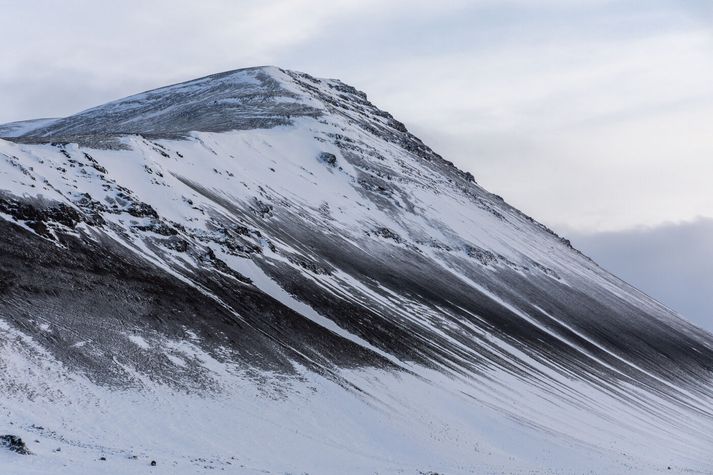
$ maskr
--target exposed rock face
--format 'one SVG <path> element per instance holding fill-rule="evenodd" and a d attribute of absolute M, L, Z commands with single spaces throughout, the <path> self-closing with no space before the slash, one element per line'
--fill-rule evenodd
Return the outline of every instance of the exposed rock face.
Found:
<path fill-rule="evenodd" d="M 369 102 L 365 94 L 340 82 L 269 67 L 232 71 L 136 95 L 65 118 L 29 125 L 0 127 L 13 140 L 0 140 L 0 344 L 0 385 L 9 397 L 0 406 L 15 414 L 23 396 L 31 394 L 38 407 L 79 408 L 74 423 L 57 420 L 57 432 L 27 430 L 70 445 L 131 448 L 127 438 L 107 439 L 99 427 L 86 442 L 81 411 L 109 411 L 130 399 L 137 408 L 136 424 L 187 435 L 178 420 L 188 407 L 209 423 L 211 434 L 194 439 L 188 447 L 217 447 L 218 440 L 257 451 L 251 465 L 283 472 L 335 473 L 336 467 L 359 467 L 354 472 L 410 469 L 428 471 L 571 469 L 569 462 L 586 460 L 602 473 L 637 464 L 648 474 L 662 467 L 710 469 L 704 448 L 713 442 L 713 338 L 606 272 L 554 233 L 480 187 L 470 173 L 460 171 L 408 132 L 405 126 Z M 271 440 L 290 440 L 295 451 L 259 452 Z M 241 416 L 243 404 L 267 418 L 258 424 Z M 323 452 L 322 465 L 301 461 L 299 453 Z M 184 457 L 153 441 L 161 459 Z M 58 376 L 37 381 L 22 374 L 50 374 L 49 360 Z M 231 460 L 227 446 L 214 449 L 221 464 Z M 184 401 L 182 394 L 200 394 L 201 400 Z M 159 404 L 144 395 L 166 394 Z M 242 437 L 245 424 L 254 436 Z"/>
<path fill-rule="evenodd" d="M 28 449 L 25 444 L 21 438 L 14 435 L 2 435 L 0 438 L 0 447 L 4 447 L 13 452 L 23 455 L 30 455 L 31 453 Z"/>

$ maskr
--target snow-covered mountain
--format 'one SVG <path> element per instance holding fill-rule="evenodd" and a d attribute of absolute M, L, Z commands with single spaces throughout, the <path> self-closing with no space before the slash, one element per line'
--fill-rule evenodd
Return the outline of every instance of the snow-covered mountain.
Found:
<path fill-rule="evenodd" d="M 67 117 L 0 125 L 0 248 L 0 432 L 21 437 L 34 456 L 0 450 L 2 473 L 196 473 L 215 470 L 231 473 L 713 473 L 713 337 L 605 271 L 551 231 L 483 188 L 408 132 L 404 125 L 370 103 L 365 94 L 343 83 L 269 66 L 223 73 L 139 94 Z"/>

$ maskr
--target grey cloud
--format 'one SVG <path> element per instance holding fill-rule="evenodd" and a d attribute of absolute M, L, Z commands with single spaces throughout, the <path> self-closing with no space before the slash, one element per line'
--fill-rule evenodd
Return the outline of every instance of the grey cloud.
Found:
<path fill-rule="evenodd" d="M 152 83 L 141 78 L 111 78 L 92 71 L 42 65 L 26 67 L 35 73 L 24 77 L 0 77 L 0 91 L 13 91 L 9 94 L 3 94 L 3 107 L 6 112 L 13 111 L 12 120 L 19 120 L 66 116 L 111 100 L 152 87 Z"/>
<path fill-rule="evenodd" d="M 589 234 L 568 233 L 573 244 L 605 268 L 658 300 L 708 331 L 713 332 L 713 219 L 702 218 L 695 221 L 626 231 Z"/>

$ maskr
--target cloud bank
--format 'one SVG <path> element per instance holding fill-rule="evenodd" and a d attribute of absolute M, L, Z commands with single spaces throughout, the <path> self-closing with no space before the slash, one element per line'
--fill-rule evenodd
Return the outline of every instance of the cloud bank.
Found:
<path fill-rule="evenodd" d="M 713 245 L 713 219 L 699 219 L 694 221 L 626 231 L 589 234 L 570 233 L 573 244 L 605 268 L 673 309 L 689 320 L 713 333 Z"/>

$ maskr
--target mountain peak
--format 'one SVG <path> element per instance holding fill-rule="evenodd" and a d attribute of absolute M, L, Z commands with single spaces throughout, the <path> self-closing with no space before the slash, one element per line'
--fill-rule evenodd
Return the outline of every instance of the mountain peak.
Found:
<path fill-rule="evenodd" d="M 163 137 L 178 136 L 193 131 L 219 132 L 231 130 L 272 127 L 288 123 L 292 116 L 319 116 L 322 112 L 317 103 L 291 86 L 289 74 L 273 66 L 263 66 L 229 71 L 147 91 L 107 103 L 30 130 L 18 138 L 33 141 L 75 141 L 89 137 L 108 137 L 136 134 Z"/>
<path fill-rule="evenodd" d="M 0 126 L 0 137 L 18 142 L 33 143 L 73 143 L 104 148 L 122 147 L 117 137 L 129 135 L 140 135 L 153 138 L 181 138 L 192 132 L 223 132 L 233 130 L 262 129 L 291 124 L 295 118 L 306 117 L 318 118 L 326 114 L 341 116 L 367 132 L 398 144 L 410 152 L 425 159 L 442 161 L 451 166 L 416 137 L 409 133 L 405 126 L 391 115 L 369 102 L 365 93 L 337 79 L 320 79 L 305 73 L 284 69 L 274 66 L 257 66 L 222 72 L 183 82 L 146 91 L 107 103 L 64 118 L 17 122 Z M 458 172 L 469 180 L 473 175 Z"/>
<path fill-rule="evenodd" d="M 113 137 L 137 134 L 161 138 L 170 138 L 184 135 L 192 131 L 213 132 L 266 128 L 289 124 L 295 117 L 318 117 L 329 111 L 339 108 L 356 112 L 371 110 L 373 116 L 387 118 L 398 129 L 405 129 L 402 124 L 396 122 L 389 114 L 379 110 L 367 101 L 366 94 L 335 79 L 319 79 L 304 73 L 282 69 L 275 66 L 258 66 L 227 71 L 146 91 L 91 108 L 64 118 L 21 121 L 0 126 L 0 137 L 25 142 L 88 142 L 93 143 Z"/>

